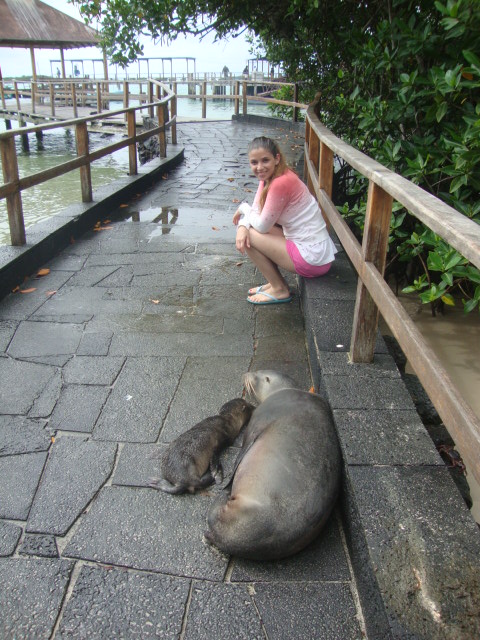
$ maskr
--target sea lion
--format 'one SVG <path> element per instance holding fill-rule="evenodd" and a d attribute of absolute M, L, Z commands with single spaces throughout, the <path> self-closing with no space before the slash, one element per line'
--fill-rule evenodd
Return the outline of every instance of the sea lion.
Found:
<path fill-rule="evenodd" d="M 329 404 L 317 395 L 300 390 L 290 378 L 274 371 L 264 370 L 245 374 L 244 381 L 247 390 L 258 398 L 260 404 L 254 411 L 244 436 L 243 445 L 236 462 L 229 495 L 222 495 L 212 504 L 207 517 L 208 530 L 204 533 L 206 541 L 228 554 L 254 560 L 268 560 L 284 558 L 301 550 L 316 537 L 329 517 L 339 492 L 341 473 L 341 455 Z"/>
<path fill-rule="evenodd" d="M 161 457 L 160 465 L 161 479 L 152 478 L 149 485 L 154 488 L 173 494 L 188 492 L 192 493 L 209 485 L 218 479 L 221 481 L 222 473 L 218 457 L 220 451 L 233 442 L 243 427 L 249 420 L 254 406 L 239 397 L 224 404 L 219 411 L 219 415 L 208 417 L 181 435 L 168 445 Z"/>

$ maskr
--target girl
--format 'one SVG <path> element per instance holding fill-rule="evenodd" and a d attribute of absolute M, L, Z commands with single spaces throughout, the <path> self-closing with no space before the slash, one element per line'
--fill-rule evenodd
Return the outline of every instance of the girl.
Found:
<path fill-rule="evenodd" d="M 252 207 L 244 202 L 233 216 L 233 223 L 237 226 L 236 247 L 242 254 L 246 253 L 266 279 L 267 283 L 249 290 L 247 299 L 250 303 L 260 305 L 291 302 L 291 295 L 286 281 L 280 272 L 279 267 L 305 277 L 316 277 L 326 274 L 330 268 L 337 250 L 329 235 L 318 203 L 298 176 L 288 168 L 280 149 L 272 139 L 265 137 L 257 137 L 250 144 L 248 148 L 251 169 L 260 182 Z"/>

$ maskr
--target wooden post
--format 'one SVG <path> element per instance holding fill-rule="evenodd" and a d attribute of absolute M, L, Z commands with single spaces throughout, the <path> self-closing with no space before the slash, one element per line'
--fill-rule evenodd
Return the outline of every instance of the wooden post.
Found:
<path fill-rule="evenodd" d="M 20 100 L 17 81 L 14 81 L 14 89 L 17 107 L 17 111 L 21 111 Z"/>
<path fill-rule="evenodd" d="M 299 91 L 297 82 L 294 85 L 294 91 L 293 100 L 296 104 L 298 101 L 298 95 Z M 299 108 L 295 106 L 293 108 L 293 122 L 298 122 L 298 118 Z"/>
<path fill-rule="evenodd" d="M 53 82 L 49 82 L 49 91 L 51 107 L 51 115 L 54 116 L 55 114 L 55 104 L 54 87 Z"/>
<path fill-rule="evenodd" d="M 234 88 L 235 93 L 234 106 L 234 111 L 235 115 L 239 115 L 240 94 L 240 83 L 239 81 L 235 81 L 235 90 Z"/>
<path fill-rule="evenodd" d="M 362 256 L 364 261 L 373 263 L 382 276 L 385 268 L 392 208 L 393 198 L 379 186 L 370 181 L 369 186 L 364 232 L 362 246 Z M 377 333 L 379 311 L 363 282 L 359 278 L 358 282 L 350 351 L 351 362 L 366 363 L 373 361 L 374 350 Z"/>
<path fill-rule="evenodd" d="M 78 116 L 77 100 L 76 95 L 76 87 L 74 82 L 72 82 L 71 87 L 73 110 L 74 118 L 77 118 Z"/>
<path fill-rule="evenodd" d="M 126 109 L 129 107 L 129 94 L 128 81 L 124 81 L 123 86 L 123 108 Z M 125 114 L 124 119 L 125 117 L 125 121 L 127 121 L 127 114 Z"/>
<path fill-rule="evenodd" d="M 202 119 L 205 119 L 206 117 L 207 106 L 206 102 L 207 88 L 207 82 L 203 80 L 202 85 Z"/>
<path fill-rule="evenodd" d="M 308 134 L 308 156 L 310 160 L 313 164 L 317 172 L 319 171 L 319 167 L 320 143 L 319 139 L 316 133 L 313 128 L 310 128 Z M 307 178 L 307 185 L 311 193 L 315 196 L 315 190 L 312 181 L 308 172 L 306 172 Z"/>
<path fill-rule="evenodd" d="M 157 114 L 158 124 L 161 128 L 163 124 L 163 128 L 158 135 L 160 151 L 160 158 L 166 158 L 166 142 L 165 119 L 165 109 L 166 105 L 160 104 L 157 108 Z"/>
<path fill-rule="evenodd" d="M 243 115 L 247 115 L 247 83 L 245 80 L 242 84 L 243 102 Z"/>
<path fill-rule="evenodd" d="M 35 81 L 31 81 L 31 105 L 32 113 L 35 113 L 36 97 L 36 85 Z"/>
<path fill-rule="evenodd" d="M 102 112 L 102 98 L 101 83 L 97 81 L 96 85 L 97 99 L 97 112 L 100 113 Z"/>
<path fill-rule="evenodd" d="M 2 105 L 3 108 L 6 109 L 5 95 L 3 81 L 0 77 L 0 93 Z"/>
<path fill-rule="evenodd" d="M 128 137 L 134 141 L 129 143 L 129 175 L 137 175 L 138 171 L 137 166 L 137 155 L 135 138 L 136 132 L 136 120 L 135 111 L 127 111 L 127 131 Z"/>
<path fill-rule="evenodd" d="M 89 145 L 87 124 L 84 122 L 76 124 L 75 131 L 77 150 L 77 156 L 86 156 L 88 159 L 89 149 Z M 91 170 L 90 161 L 84 166 L 80 167 L 80 176 L 82 196 L 82 202 L 92 202 L 92 191 Z"/>
<path fill-rule="evenodd" d="M 175 81 L 172 86 L 174 95 L 171 100 L 170 114 L 170 119 L 173 121 L 171 127 L 171 136 L 172 144 L 177 144 L 177 131 L 176 126 L 177 104 L 177 84 Z"/>
<path fill-rule="evenodd" d="M 334 156 L 333 152 L 325 143 L 321 142 L 320 144 L 319 159 L 319 188 L 324 191 L 330 199 L 332 197 L 333 183 L 334 160 Z M 324 211 L 322 209 L 322 214 L 329 230 L 330 230 L 330 223 Z"/>
<path fill-rule="evenodd" d="M 23 246 L 26 242 L 25 230 L 21 195 L 20 190 L 6 197 L 7 210 L 9 222 L 11 243 L 14 246 Z M 0 151 L 2 166 L 4 183 L 15 182 L 19 179 L 18 167 L 14 137 L 0 139 Z"/>
<path fill-rule="evenodd" d="M 152 82 L 149 82 L 148 89 L 148 101 L 150 104 L 153 103 L 154 99 L 154 86 Z M 150 105 L 149 110 L 149 115 L 153 120 L 154 114 L 154 107 Z"/>

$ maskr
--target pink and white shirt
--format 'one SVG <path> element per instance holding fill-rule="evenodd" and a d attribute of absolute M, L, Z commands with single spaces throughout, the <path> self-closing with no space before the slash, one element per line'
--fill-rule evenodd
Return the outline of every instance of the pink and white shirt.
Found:
<path fill-rule="evenodd" d="M 259 202 L 261 193 L 264 187 L 264 182 L 260 181 L 252 208 L 246 203 L 242 203 L 238 210 L 243 214 L 238 223 L 239 226 L 252 227 L 261 233 L 267 233 L 276 223 L 281 225 L 286 239 L 291 240 L 295 244 L 304 260 L 312 265 L 320 266 L 332 262 L 337 250 L 328 233 L 319 205 L 306 186 L 292 170 L 288 169 L 285 173 L 273 179 L 268 192 L 265 203 L 261 212 Z"/>

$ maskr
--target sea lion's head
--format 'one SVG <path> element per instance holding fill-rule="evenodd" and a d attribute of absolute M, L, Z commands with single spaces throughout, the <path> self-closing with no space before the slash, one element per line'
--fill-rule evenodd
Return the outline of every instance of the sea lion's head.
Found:
<path fill-rule="evenodd" d="M 282 373 L 272 370 L 258 370 L 260 371 L 246 373 L 243 377 L 244 386 L 249 394 L 261 402 L 265 400 L 271 394 L 286 388 L 297 388 L 295 382 L 288 376 Z"/>

